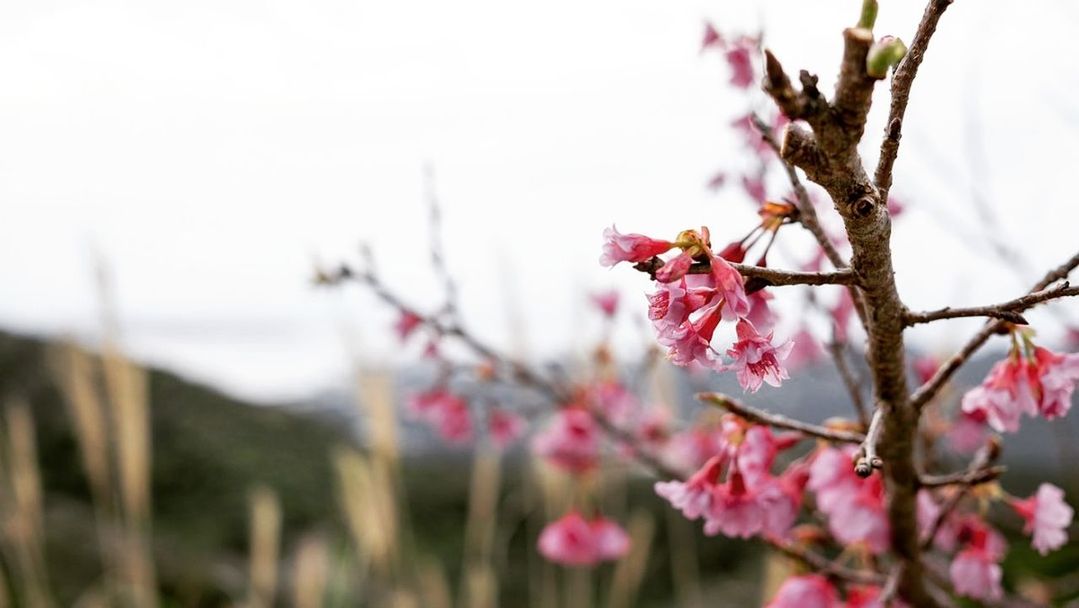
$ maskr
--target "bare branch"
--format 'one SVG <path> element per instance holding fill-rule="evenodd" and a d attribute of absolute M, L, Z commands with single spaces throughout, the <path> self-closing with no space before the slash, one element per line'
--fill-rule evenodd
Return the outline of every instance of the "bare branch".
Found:
<path fill-rule="evenodd" d="M 852 285 L 857 279 L 850 270 L 840 270 L 833 272 L 808 272 L 781 270 L 758 266 L 735 263 L 729 263 L 732 267 L 745 277 L 758 279 L 764 282 L 766 286 L 810 285 Z M 655 280 L 655 273 L 664 265 L 664 261 L 656 256 L 646 261 L 635 264 L 634 269 L 646 273 Z M 688 272 L 690 274 L 707 274 L 711 272 L 711 265 L 706 262 L 693 263 Z"/>
<path fill-rule="evenodd" d="M 973 486 L 995 480 L 1007 470 L 1007 466 L 997 465 L 973 471 L 962 471 L 948 474 L 936 475 L 924 475 L 920 477 L 920 485 L 924 487 L 940 487 L 950 485 L 964 485 Z"/>
<path fill-rule="evenodd" d="M 931 379 L 914 392 L 910 399 L 913 406 L 918 409 L 924 407 L 941 389 L 962 365 L 992 336 L 1005 328 L 1005 321 L 990 321 L 976 334 L 954 355 L 943 365 L 936 372 Z M 1038 293 L 1057 281 L 1066 278 L 1070 272 L 1079 266 L 1079 251 L 1067 261 L 1049 272 L 1032 288 L 1031 293 Z"/>
<path fill-rule="evenodd" d="M 1061 284 L 1002 303 L 996 305 L 964 308 L 955 308 L 947 307 L 934 311 L 914 313 L 909 311 L 906 316 L 907 325 L 912 325 L 946 319 L 968 317 L 987 317 L 999 319 L 1024 326 L 1027 322 L 1020 312 L 1054 299 L 1079 295 L 1079 287 L 1073 287 L 1066 281 Z"/>
<path fill-rule="evenodd" d="M 848 362 L 846 344 L 836 341 L 833 335 L 833 339 L 827 346 L 839 374 L 849 394 L 860 423 L 865 427 L 869 426 L 869 416 L 861 389 L 861 383 L 855 376 Z"/>
<path fill-rule="evenodd" d="M 931 38 L 937 27 L 939 20 L 953 0 L 929 0 L 914 37 L 905 57 L 896 68 L 892 81 L 890 110 L 874 180 L 882 200 L 886 201 L 891 186 L 894 163 L 897 157 L 902 133 L 902 125 L 912 85 Z"/>
<path fill-rule="evenodd" d="M 866 438 L 863 434 L 833 429 L 793 419 L 782 415 L 764 411 L 742 403 L 726 395 L 718 393 L 698 393 L 697 399 L 727 410 L 748 420 L 773 427 L 796 431 L 812 436 L 839 442 L 859 444 Z"/>
<path fill-rule="evenodd" d="M 885 582 L 885 576 L 877 572 L 869 570 L 856 570 L 842 566 L 816 553 L 776 539 L 767 539 L 771 546 L 788 557 L 805 565 L 813 570 L 831 578 L 847 582 L 858 584 L 879 585 Z"/>

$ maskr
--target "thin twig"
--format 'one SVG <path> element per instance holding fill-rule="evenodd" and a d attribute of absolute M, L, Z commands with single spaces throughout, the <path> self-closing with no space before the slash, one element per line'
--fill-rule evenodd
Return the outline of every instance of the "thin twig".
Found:
<path fill-rule="evenodd" d="M 869 570 L 855 570 L 838 564 L 821 555 L 785 542 L 774 539 L 766 539 L 771 546 L 788 557 L 797 561 L 807 566 L 813 570 L 828 577 L 856 584 L 879 585 L 885 582 L 885 576 L 877 572 Z"/>
<path fill-rule="evenodd" d="M 985 317 L 994 318 L 1017 324 L 1027 324 L 1027 320 L 1019 313 L 1042 303 L 1064 297 L 1079 296 L 1079 287 L 1073 287 L 1066 281 L 1061 284 L 995 305 L 964 308 L 958 308 L 946 307 L 938 310 L 926 312 L 908 312 L 906 316 L 906 324 L 912 325 L 946 319 L 966 317 Z"/>
<path fill-rule="evenodd" d="M 538 390 L 556 404 L 564 404 L 570 400 L 570 395 L 564 388 L 541 375 L 525 364 L 500 353 L 477 338 L 458 323 L 449 324 L 433 316 L 427 316 L 417 313 L 385 285 L 371 269 L 364 272 L 356 272 L 343 264 L 334 274 L 323 273 L 322 279 L 325 283 L 334 284 L 350 279 L 363 283 L 384 302 L 399 310 L 412 311 L 422 323 L 442 335 L 455 337 L 481 357 L 496 363 L 501 368 L 510 370 L 510 375 L 515 381 Z M 614 440 L 632 446 L 634 458 L 657 476 L 665 478 L 682 478 L 681 473 L 670 468 L 649 450 L 642 448 L 634 435 L 616 426 L 600 412 L 590 407 L 588 413 L 604 433 Z"/>
<path fill-rule="evenodd" d="M 809 272 L 780 270 L 759 266 L 736 263 L 729 263 L 732 267 L 745 277 L 758 279 L 764 282 L 766 286 L 808 285 L 849 285 L 855 282 L 856 278 L 852 271 L 845 269 L 832 272 Z M 657 271 L 664 265 L 664 261 L 656 256 L 646 261 L 636 264 L 634 268 L 647 274 L 654 279 Z M 711 265 L 706 262 L 698 262 L 689 267 L 688 274 L 707 274 L 711 272 Z"/>
<path fill-rule="evenodd" d="M 793 419 L 782 415 L 764 411 L 742 403 L 726 395 L 718 393 L 698 393 L 697 399 L 727 410 L 748 420 L 773 427 L 786 429 L 800 432 L 804 434 L 840 442 L 860 444 L 866 437 L 859 433 L 838 430 Z"/>
<path fill-rule="evenodd" d="M 1007 466 L 997 465 L 973 471 L 963 471 L 938 475 L 922 475 L 919 482 L 922 487 L 939 487 L 951 485 L 962 485 L 973 486 L 992 481 L 998 478 L 1007 470 Z"/>
<path fill-rule="evenodd" d="M 916 390 L 909 400 L 916 409 L 924 407 L 941 389 L 963 364 L 993 335 L 1004 329 L 1006 321 L 990 321 L 976 334 L 954 355 L 936 371 L 932 378 Z M 1047 273 L 1031 290 L 1032 294 L 1042 291 L 1055 282 L 1064 278 L 1079 265 L 1079 251 L 1061 265 Z"/>
<path fill-rule="evenodd" d="M 886 202 L 892 182 L 894 164 L 897 157 L 902 133 L 902 124 L 909 100 L 911 88 L 919 67 L 923 59 L 930 40 L 936 29 L 940 18 L 953 0 L 929 0 L 913 39 L 904 58 L 897 66 L 892 79 L 890 109 L 874 179 L 881 200 Z"/>

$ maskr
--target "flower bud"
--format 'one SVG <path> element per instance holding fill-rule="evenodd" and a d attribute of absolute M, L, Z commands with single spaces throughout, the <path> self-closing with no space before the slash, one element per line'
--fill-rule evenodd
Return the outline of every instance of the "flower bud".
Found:
<path fill-rule="evenodd" d="M 866 61 L 867 74 L 873 78 L 882 79 L 886 77 L 889 70 L 903 59 L 907 51 L 906 45 L 899 39 L 892 36 L 884 36 L 870 48 Z"/>

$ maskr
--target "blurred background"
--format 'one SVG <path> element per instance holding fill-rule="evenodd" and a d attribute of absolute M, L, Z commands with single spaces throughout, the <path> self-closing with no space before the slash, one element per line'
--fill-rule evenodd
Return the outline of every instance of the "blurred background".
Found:
<path fill-rule="evenodd" d="M 361 243 L 371 248 L 384 281 L 419 309 L 438 302 L 441 286 L 428 260 L 429 200 L 438 197 L 445 261 L 458 286 L 462 319 L 483 339 L 525 360 L 575 369 L 607 338 L 620 361 L 635 362 L 648 355 L 643 276 L 597 264 L 604 227 L 668 238 L 685 228 L 708 225 L 720 239 L 738 239 L 757 213 L 739 186 L 708 187 L 714 175 L 745 166 L 744 148 L 730 124 L 764 100 L 732 89 L 723 56 L 700 51 L 706 21 L 726 32 L 759 33 L 790 70 L 810 69 L 830 91 L 841 51 L 841 29 L 856 20 L 858 2 L 550 2 L 526 5 L 489 1 L 99 1 L 49 0 L 0 6 L 0 330 L 0 403 L 4 408 L 2 593 L 17 605 L 106 605 L 119 588 L 133 605 L 665 606 L 754 605 L 779 573 L 756 545 L 704 537 L 652 497 L 649 478 L 623 469 L 599 482 L 609 509 L 621 515 L 640 551 L 587 575 L 540 563 L 533 542 L 561 482 L 535 469 L 524 443 L 503 454 L 447 445 L 398 416 L 403 396 L 431 379 L 417 342 L 401 348 L 392 330 L 397 314 L 363 289 L 315 289 L 315 266 L 359 258 Z M 898 287 L 912 309 L 1010 300 L 1076 250 L 1079 219 L 1071 173 L 1079 160 L 1079 76 L 1066 49 L 1079 19 L 1079 6 L 1064 0 L 1027 3 L 960 0 L 946 13 L 913 91 L 893 193 L 905 206 L 893 234 Z M 1007 444 L 1008 483 L 1016 494 L 1049 477 L 1075 497 L 1073 416 L 1056 426 L 1031 423 Z M 754 401 L 815 420 L 847 413 L 839 380 L 826 361 L 820 369 Z M 1010 585 L 1022 585 L 1027 571 L 1059 577 L 1058 597 L 1079 592 L 1074 545 L 1042 560 L 1017 541 L 1009 566 Z M 948 354 L 977 329 L 979 321 L 958 320 L 910 331 L 914 352 Z M 1065 348 L 1079 315 L 1073 302 L 1029 314 L 1044 343 Z M 883 0 L 876 30 L 910 40 L 923 8 L 920 3 Z M 686 416 L 695 416 L 694 380 L 667 369 L 658 398 Z M 590 307 L 589 295 L 609 288 L 622 293 L 622 309 L 609 330 Z M 888 92 L 879 86 L 864 155 L 874 163 Z M 770 261 L 788 267 L 807 257 L 810 242 L 797 234 Z M 961 373 L 961 382 L 978 383 L 995 358 L 991 350 Z M 775 307 L 796 317 L 797 301 L 777 297 Z M 785 195 L 781 174 L 768 187 Z"/>

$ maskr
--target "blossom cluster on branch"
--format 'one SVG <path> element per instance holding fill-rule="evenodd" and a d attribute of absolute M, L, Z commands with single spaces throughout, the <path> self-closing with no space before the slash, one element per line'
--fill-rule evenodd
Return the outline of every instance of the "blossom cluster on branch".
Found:
<path fill-rule="evenodd" d="M 748 93 L 758 81 L 777 109 L 754 108 L 731 124 L 752 163 L 747 171 L 720 171 L 708 184 L 719 191 L 736 182 L 756 206 L 758 219 L 742 237 L 715 248 L 709 228 L 685 229 L 669 240 L 607 228 L 602 235 L 601 265 L 629 264 L 654 282 L 653 291 L 637 301 L 635 314 L 648 319 L 669 362 L 699 372 L 732 372 L 745 393 L 782 385 L 798 369 L 823 358 L 825 342 L 853 405 L 853 419 L 831 419 L 822 424 L 794 420 L 715 393 L 698 395 L 708 407 L 692 422 L 673 420 L 672 404 L 647 404 L 621 375 L 606 342 L 595 350 L 595 370 L 552 375 L 496 351 L 465 328 L 456 314 L 455 289 L 447 274 L 447 305 L 421 315 L 391 291 L 370 263 L 362 272 L 346 266 L 318 273 L 321 284 L 359 280 L 400 313 L 394 330 L 403 342 L 425 331 L 425 355 L 439 366 L 435 382 L 409 400 L 408 412 L 450 442 L 472 441 L 482 427 L 491 444 L 503 450 L 532 429 L 531 451 L 578 483 L 565 513 L 539 533 L 536 549 L 548 559 L 569 566 L 589 566 L 626 556 L 632 543 L 624 528 L 598 511 L 584 482 L 609 460 L 634 462 L 656 477 L 655 493 L 709 535 L 761 539 L 798 565 L 767 604 L 770 608 L 820 607 L 939 606 L 955 595 L 994 602 L 1005 596 L 1001 563 L 1008 548 L 998 522 L 1012 517 L 1042 555 L 1065 545 L 1074 513 L 1060 488 L 1045 482 L 1028 498 L 1012 496 L 999 484 L 1000 433 L 1017 432 L 1023 414 L 1057 420 L 1068 412 L 1079 373 L 1079 354 L 1057 353 L 1037 343 L 1021 312 L 1056 299 L 1079 295 L 1064 279 L 1079 265 L 1079 253 L 1049 273 L 1026 295 L 1000 305 L 914 313 L 901 302 L 891 271 L 890 231 L 905 206 L 889 194 L 910 85 L 948 0 L 930 0 L 910 48 L 894 37 L 872 35 L 877 2 L 866 0 L 857 26 L 844 30 L 844 54 L 835 94 L 830 101 L 818 88 L 818 77 L 802 70 L 796 89 L 773 54 L 761 56 L 761 35 L 726 35 L 707 24 L 701 52 L 718 52 L 728 65 L 731 85 Z M 904 357 L 903 331 L 911 325 L 972 316 L 987 317 L 987 325 L 960 351 L 947 360 Z M 875 84 L 891 74 L 892 102 L 877 170 L 871 180 L 857 151 Z M 980 347 L 997 334 L 1010 338 L 1010 350 L 981 383 L 952 404 L 942 389 Z M 801 226 L 815 241 L 810 257 L 790 271 L 770 267 L 768 255 L 787 226 Z M 832 334 L 822 341 L 805 318 L 782 320 L 770 303 L 783 292 L 800 298 L 807 315 L 826 319 Z M 617 293 L 605 292 L 590 296 L 609 333 L 623 306 Z M 492 395 L 506 385 L 542 406 L 512 411 Z M 457 365 L 441 352 L 441 341 L 459 340 L 481 363 Z M 955 456 L 973 454 L 964 470 L 940 471 L 941 437 Z M 768 197 L 782 178 L 787 196 Z M 722 343 L 720 326 L 726 324 L 735 340 Z M 435 251 L 436 270 L 445 273 L 440 251 Z M 922 383 L 914 392 L 906 386 L 911 376 Z"/>

